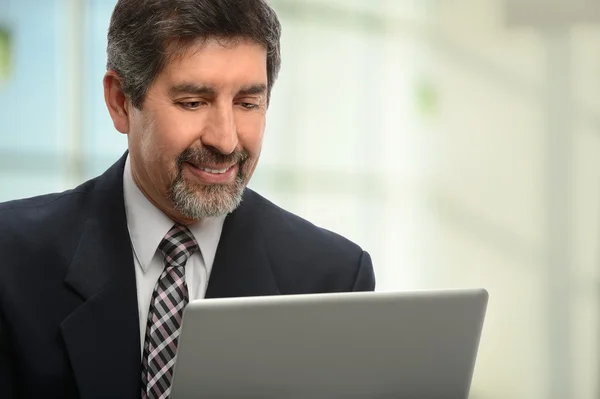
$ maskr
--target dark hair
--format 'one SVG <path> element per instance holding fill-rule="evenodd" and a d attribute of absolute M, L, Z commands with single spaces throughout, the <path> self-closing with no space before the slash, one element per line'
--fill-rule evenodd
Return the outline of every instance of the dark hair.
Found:
<path fill-rule="evenodd" d="M 122 89 L 136 108 L 141 109 L 148 89 L 156 77 L 176 54 L 199 40 L 211 38 L 237 39 L 248 38 L 264 46 L 267 52 L 268 99 L 279 71 L 281 62 L 280 47 L 281 26 L 275 13 L 265 0 L 118 0 L 111 18 L 108 34 L 107 59 L 107 69 L 116 71 L 122 80 Z"/>

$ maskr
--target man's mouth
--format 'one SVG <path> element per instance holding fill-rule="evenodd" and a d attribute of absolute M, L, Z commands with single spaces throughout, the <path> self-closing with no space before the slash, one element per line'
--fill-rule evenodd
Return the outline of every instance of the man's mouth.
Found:
<path fill-rule="evenodd" d="M 188 162 L 191 166 L 197 169 L 208 173 L 217 174 L 222 174 L 226 173 L 231 169 L 237 165 L 237 163 L 229 165 L 207 164 L 196 164 L 189 162 Z"/>
<path fill-rule="evenodd" d="M 234 181 L 236 177 L 238 169 L 238 164 L 236 163 L 232 165 L 219 165 L 215 164 L 209 165 L 195 165 L 189 162 L 187 163 L 194 175 L 206 184 L 228 184 Z"/>
<path fill-rule="evenodd" d="M 195 167 L 203 171 L 214 174 L 223 174 L 233 167 L 233 166 L 226 167 L 222 169 L 216 169 L 201 167 L 197 167 L 197 166 Z"/>

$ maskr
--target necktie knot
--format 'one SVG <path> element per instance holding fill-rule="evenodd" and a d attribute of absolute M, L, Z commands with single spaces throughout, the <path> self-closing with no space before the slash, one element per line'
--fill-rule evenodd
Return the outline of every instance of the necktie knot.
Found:
<path fill-rule="evenodd" d="M 198 244 L 190 231 L 187 227 L 180 225 L 174 225 L 165 236 L 159 245 L 159 249 L 164 256 L 166 267 L 182 267 L 186 265 L 187 260 L 198 248 Z"/>

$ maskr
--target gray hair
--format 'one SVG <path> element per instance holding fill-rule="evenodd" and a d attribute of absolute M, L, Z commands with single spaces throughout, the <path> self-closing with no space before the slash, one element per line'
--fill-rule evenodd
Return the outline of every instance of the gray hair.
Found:
<path fill-rule="evenodd" d="M 267 52 L 268 101 L 281 65 L 280 43 L 281 25 L 273 9 L 263 0 L 118 0 L 111 18 L 108 34 L 107 61 L 107 69 L 115 71 L 120 77 L 123 91 L 137 109 L 141 109 L 148 89 L 156 77 L 177 54 L 199 40 L 218 38 L 235 40 L 245 38 L 250 39 L 264 46 Z"/>

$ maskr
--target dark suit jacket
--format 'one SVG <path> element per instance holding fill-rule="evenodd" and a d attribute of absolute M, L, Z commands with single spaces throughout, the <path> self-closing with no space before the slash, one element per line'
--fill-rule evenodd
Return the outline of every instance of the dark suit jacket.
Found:
<path fill-rule="evenodd" d="M 134 398 L 140 396 L 141 356 L 136 286 L 132 249 L 126 222 L 123 194 L 124 156 L 101 176 L 67 192 L 0 204 L 0 397 L 73 398 Z M 319 228 L 279 208 L 247 188 L 241 206 L 226 218 L 206 293 L 208 298 L 374 290 L 375 282 L 370 256 L 356 245 L 338 235 Z"/>

